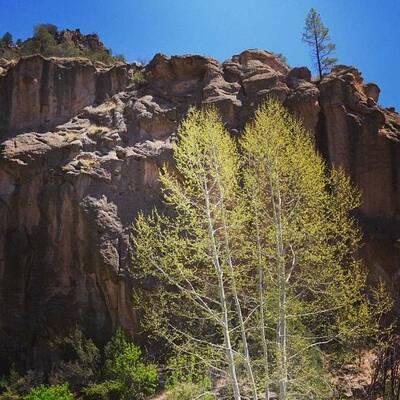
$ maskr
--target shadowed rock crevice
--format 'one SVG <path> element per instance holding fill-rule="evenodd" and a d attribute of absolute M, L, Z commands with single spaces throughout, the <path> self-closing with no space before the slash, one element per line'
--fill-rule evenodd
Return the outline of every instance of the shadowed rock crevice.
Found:
<path fill-rule="evenodd" d="M 315 131 L 315 144 L 322 157 L 326 160 L 327 163 L 330 163 L 329 154 L 329 146 L 327 132 L 325 117 L 324 113 L 321 110 L 318 115 L 318 120 L 317 125 Z"/>

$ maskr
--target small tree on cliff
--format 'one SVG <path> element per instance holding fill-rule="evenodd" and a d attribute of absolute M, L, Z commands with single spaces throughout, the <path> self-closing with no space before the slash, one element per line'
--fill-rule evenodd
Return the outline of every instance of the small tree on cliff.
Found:
<path fill-rule="evenodd" d="M 323 74 L 329 72 L 330 68 L 336 63 L 337 59 L 331 56 L 334 54 L 336 47 L 331 41 L 329 34 L 329 29 L 325 27 L 319 15 L 314 8 L 311 8 L 306 18 L 305 23 L 304 31 L 301 39 L 311 47 L 311 54 L 313 62 L 319 74 L 320 79 L 322 79 Z"/>
<path fill-rule="evenodd" d="M 14 53 L 13 44 L 13 39 L 11 33 L 7 32 L 0 38 L 0 57 L 2 57 L 8 59 L 13 58 Z"/>
<path fill-rule="evenodd" d="M 13 41 L 12 34 L 10 32 L 6 32 L 2 37 L 0 40 L 0 46 L 9 47 L 13 45 Z"/>

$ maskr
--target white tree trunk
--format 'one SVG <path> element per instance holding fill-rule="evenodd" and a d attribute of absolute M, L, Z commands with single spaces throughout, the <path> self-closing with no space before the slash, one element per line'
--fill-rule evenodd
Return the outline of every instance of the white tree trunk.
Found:
<path fill-rule="evenodd" d="M 214 226 L 211 213 L 209 193 L 206 182 L 205 180 L 204 191 L 208 226 L 210 238 L 212 244 L 213 260 L 214 267 L 218 278 L 218 288 L 223 318 L 223 328 L 224 342 L 225 346 L 230 378 L 234 397 L 235 400 L 241 400 L 240 391 L 237 376 L 233 350 L 231 342 L 229 324 L 228 311 L 225 292 L 225 288 L 223 278 L 223 271 L 219 261 L 219 257 L 216 242 Z"/>
<path fill-rule="evenodd" d="M 262 344 L 264 359 L 264 369 L 266 382 L 265 385 L 265 400 L 270 400 L 269 373 L 268 348 L 265 327 L 264 302 L 264 274 L 262 260 L 260 232 L 259 225 L 258 214 L 256 206 L 254 210 L 255 214 L 256 232 L 257 251 L 258 261 L 259 289 L 259 296 L 260 318 L 260 329 Z"/>
<path fill-rule="evenodd" d="M 224 240 L 226 255 L 230 271 L 231 279 L 231 287 L 240 329 L 243 347 L 244 359 L 246 368 L 253 394 L 253 400 L 258 400 L 257 387 L 256 385 L 252 368 L 250 355 L 247 338 L 246 330 L 242 311 L 237 289 L 235 273 L 232 258 L 232 253 L 230 245 L 230 239 L 227 227 L 223 189 L 221 185 L 220 178 L 217 168 L 217 179 L 218 189 L 221 197 L 220 200 L 220 206 L 224 236 Z"/>
<path fill-rule="evenodd" d="M 286 315 L 286 276 L 285 259 L 283 239 L 282 214 L 282 202 L 279 190 L 279 187 L 275 193 L 272 181 L 270 181 L 271 195 L 276 235 L 277 264 L 278 272 L 278 320 L 277 333 L 278 355 L 279 377 L 279 400 L 286 400 L 287 396 L 287 384 L 288 380 L 287 363 L 287 338 Z"/>

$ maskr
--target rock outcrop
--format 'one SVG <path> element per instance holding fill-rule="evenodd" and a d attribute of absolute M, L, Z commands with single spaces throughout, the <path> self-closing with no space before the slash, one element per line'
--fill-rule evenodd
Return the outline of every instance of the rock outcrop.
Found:
<path fill-rule="evenodd" d="M 343 167 L 362 192 L 362 204 L 358 212 L 358 218 L 364 231 L 365 241 L 363 252 L 368 265 L 377 277 L 383 277 L 392 289 L 395 299 L 399 301 L 398 290 L 400 283 L 400 223 L 400 115 L 392 109 L 383 109 L 378 106 L 379 88 L 374 84 L 364 84 L 359 71 L 352 67 L 336 66 L 330 75 L 324 78 L 320 85 L 320 98 L 321 116 L 318 134 L 319 147 L 329 162 Z M 400 311 L 400 304 L 396 307 Z"/>
<path fill-rule="evenodd" d="M 99 50 L 107 53 L 111 56 L 111 51 L 103 44 L 99 37 L 97 33 L 85 34 L 81 33 L 80 29 L 64 29 L 66 30 L 56 31 L 54 35 L 54 38 L 57 44 L 72 44 L 75 48 L 83 51 L 92 50 Z"/>
<path fill-rule="evenodd" d="M 8 67 L 0 76 L 0 139 L 22 132 L 32 130 L 40 132 L 53 128 L 57 125 L 66 122 L 86 106 L 101 103 L 108 97 L 126 88 L 128 84 L 128 66 L 122 63 L 111 67 L 102 66 L 85 59 L 68 59 L 58 58 L 46 59 L 38 55 L 22 58 L 18 63 L 8 63 Z"/>
<path fill-rule="evenodd" d="M 399 192 L 399 153 L 400 117 L 393 109 L 381 109 L 377 104 L 380 89 L 374 84 L 364 85 L 359 72 L 354 68 L 338 66 L 318 84 L 311 81 L 311 72 L 305 67 L 290 69 L 271 53 L 260 50 L 247 50 L 222 64 L 211 58 L 191 55 L 171 57 L 157 54 L 144 70 L 145 83 L 127 88 L 126 68 L 121 67 L 99 72 L 90 64 L 79 60 L 71 61 L 46 60 L 38 57 L 23 60 L 0 78 L 1 130 L 9 136 L 0 146 L 0 362 L 12 361 L 18 348 L 29 366 L 42 363 L 47 339 L 78 323 L 98 342 L 104 341 L 118 324 L 135 333 L 137 320 L 130 304 L 132 282 L 129 277 L 128 239 L 130 226 L 138 210 L 148 209 L 159 202 L 158 166 L 171 159 L 171 143 L 179 123 L 191 105 L 212 105 L 217 106 L 231 134 L 239 134 L 260 103 L 270 96 L 278 98 L 315 133 L 316 143 L 328 162 L 343 166 L 363 191 L 363 204 L 358 214 L 366 233 L 365 259 L 372 269 L 396 282 L 399 266 L 398 244 Z M 107 95 L 118 92 L 115 96 L 107 99 Z"/>

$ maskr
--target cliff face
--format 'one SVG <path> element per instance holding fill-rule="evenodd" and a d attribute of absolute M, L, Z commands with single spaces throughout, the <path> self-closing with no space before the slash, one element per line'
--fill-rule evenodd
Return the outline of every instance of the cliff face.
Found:
<path fill-rule="evenodd" d="M 128 270 L 128 240 L 129 228 L 138 210 L 150 208 L 159 202 L 158 166 L 171 158 L 171 138 L 190 106 L 212 104 L 219 108 L 223 118 L 232 134 L 238 134 L 261 102 L 270 96 L 277 97 L 304 120 L 305 125 L 315 133 L 317 145 L 329 162 L 343 166 L 363 191 L 363 204 L 358 215 L 366 233 L 365 260 L 372 270 L 396 285 L 399 268 L 398 240 L 399 196 L 398 191 L 400 116 L 392 110 L 383 110 L 376 104 L 380 90 L 374 84 L 364 85 L 359 72 L 353 68 L 339 66 L 317 86 L 306 67 L 290 69 L 270 53 L 259 50 L 248 50 L 221 64 L 214 59 L 198 56 L 167 57 L 159 54 L 144 68 L 145 82 L 138 87 L 127 87 L 126 66 L 100 71 L 82 61 L 48 60 L 38 57 L 23 60 L 6 71 L 0 79 L 1 133 L 8 138 L 0 146 L 0 356 L 3 363 L 14 358 L 13 349 L 26 354 L 28 365 L 41 365 L 48 337 L 81 323 L 87 334 L 102 342 L 119 323 L 135 333 L 136 319 L 130 304 L 131 283 Z M 107 95 L 118 91 L 114 97 L 106 99 Z"/>
<path fill-rule="evenodd" d="M 31 130 L 41 132 L 66 122 L 86 106 L 100 103 L 110 96 L 124 89 L 128 83 L 128 67 L 123 64 L 111 67 L 97 67 L 90 61 L 83 59 L 46 59 L 37 55 L 23 58 L 16 64 L 10 63 L 0 75 L 0 139 L 18 133 Z"/>
<path fill-rule="evenodd" d="M 380 89 L 374 84 L 364 85 L 360 73 L 353 67 L 338 66 L 321 82 L 319 101 L 321 109 L 321 116 L 317 134 L 317 138 L 320 149 L 330 163 L 342 166 L 362 192 L 362 205 L 356 214 L 364 232 L 365 242 L 362 252 L 368 266 L 375 277 L 383 277 L 391 289 L 397 303 L 399 302 L 398 290 L 400 283 L 400 255 L 399 251 L 400 227 L 399 221 L 400 215 L 400 116 L 392 109 L 381 109 L 377 104 Z M 397 304 L 397 312 L 400 310 L 400 304 Z"/>

